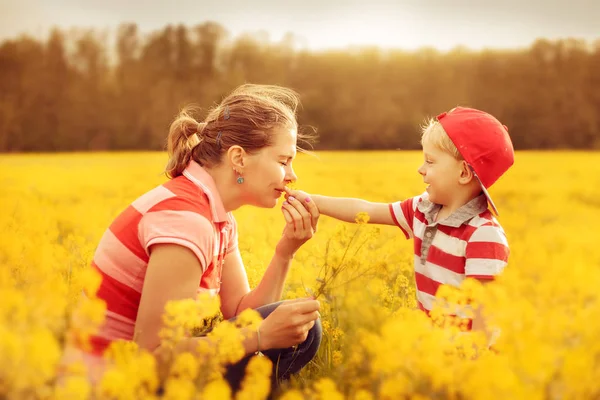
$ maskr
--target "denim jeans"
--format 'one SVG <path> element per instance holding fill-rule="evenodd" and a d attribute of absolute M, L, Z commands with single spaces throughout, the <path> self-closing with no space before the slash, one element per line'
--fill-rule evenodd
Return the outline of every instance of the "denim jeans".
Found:
<path fill-rule="evenodd" d="M 307 339 L 294 348 L 272 349 L 261 352 L 266 356 L 269 357 L 273 364 L 273 369 L 271 377 L 272 391 L 277 388 L 278 384 L 282 381 L 289 379 L 290 375 L 298 372 L 313 359 L 317 352 L 321 342 L 322 336 L 322 330 L 320 319 L 317 319 L 313 327 L 309 330 Z M 229 383 L 234 394 L 238 390 L 243 379 L 246 367 L 250 359 L 255 354 L 251 354 L 238 362 L 228 367 L 224 377 Z M 256 309 L 264 319 L 279 306 L 283 302 L 276 302 Z"/>

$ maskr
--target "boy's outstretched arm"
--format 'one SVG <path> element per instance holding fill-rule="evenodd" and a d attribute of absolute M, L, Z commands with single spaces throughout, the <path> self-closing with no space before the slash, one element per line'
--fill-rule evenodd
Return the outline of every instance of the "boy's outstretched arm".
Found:
<path fill-rule="evenodd" d="M 347 222 L 354 222 L 358 213 L 363 212 L 369 214 L 369 223 L 374 224 L 395 225 L 389 208 L 389 204 L 383 203 L 370 202 L 362 199 L 354 198 L 349 198 L 333 197 L 318 195 L 310 196 L 315 202 L 321 214 L 323 214 Z"/>
<path fill-rule="evenodd" d="M 374 224 L 391 225 L 395 225 L 390 211 L 389 204 L 385 203 L 379 203 L 371 202 L 361 199 L 353 198 L 332 197 L 328 196 L 305 194 L 310 197 L 311 201 L 314 201 L 321 214 L 329 216 L 345 222 L 354 222 L 358 213 L 364 212 L 369 215 L 369 223 Z M 298 196 L 298 194 L 303 192 L 286 188 L 287 196 Z"/>

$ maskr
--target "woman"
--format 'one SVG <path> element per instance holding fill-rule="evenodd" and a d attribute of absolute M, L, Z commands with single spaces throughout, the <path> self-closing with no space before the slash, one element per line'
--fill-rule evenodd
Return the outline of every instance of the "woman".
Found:
<path fill-rule="evenodd" d="M 298 135 L 295 115 L 298 99 L 293 91 L 278 86 L 243 85 L 231 93 L 199 123 L 185 109 L 172 124 L 168 136 L 169 159 L 166 172 L 171 179 L 138 198 L 113 222 L 100 241 L 92 265 L 103 277 L 97 296 L 107 302 L 106 321 L 92 341 L 93 354 L 100 355 L 114 339 L 134 340 L 139 346 L 158 355 L 161 351 L 159 336 L 162 314 L 167 301 L 194 298 L 202 291 L 220 295 L 223 318 L 231 319 L 247 308 L 258 309 L 264 319 L 256 331 L 248 332 L 243 343 L 246 356 L 239 364 L 230 367 L 226 376 L 234 390 L 238 388 L 246 362 L 254 353 L 263 352 L 274 360 L 274 377 L 280 380 L 299 370 L 313 358 L 320 344 L 319 302 L 310 298 L 279 303 L 287 274 L 295 253 L 314 233 L 320 214 L 309 198 L 289 199 L 282 206 L 286 226 L 265 274 L 256 288 L 250 289 L 238 247 L 236 222 L 231 212 L 244 205 L 274 208 L 287 183 L 297 180 L 292 167 Z M 194 349 L 203 337 L 186 338 L 181 348 Z"/>

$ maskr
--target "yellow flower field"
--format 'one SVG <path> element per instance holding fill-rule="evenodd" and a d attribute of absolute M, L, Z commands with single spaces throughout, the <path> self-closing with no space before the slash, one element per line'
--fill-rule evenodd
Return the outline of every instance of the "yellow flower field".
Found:
<path fill-rule="evenodd" d="M 600 154 L 581 152 L 517 152 L 515 166 L 491 190 L 511 246 L 510 264 L 500 279 L 484 288 L 468 281 L 461 294 L 448 290 L 439 294 L 457 302 L 466 294 L 485 305 L 490 319 L 501 331 L 496 353 L 481 348 L 481 338 L 473 334 L 459 334 L 455 328 L 436 328 L 416 310 L 412 271 L 412 242 L 406 241 L 398 228 L 343 223 L 322 216 L 316 236 L 299 251 L 288 279 L 286 298 L 314 295 L 321 300 L 325 336 L 317 358 L 276 396 L 289 399 L 576 399 L 600 397 L 600 209 Z M 87 268 L 96 244 L 112 219 L 136 197 L 167 179 L 161 174 L 167 158 L 165 153 L 84 153 L 45 155 L 1 155 L 0 165 L 0 399 L 49 399 L 230 398 L 230 391 L 219 374 L 223 361 L 236 359 L 236 330 L 223 322 L 212 334 L 231 346 L 205 350 L 207 357 L 197 359 L 189 354 L 176 358 L 160 395 L 154 359 L 130 343 L 118 343 L 109 352 L 115 364 L 97 387 L 89 387 L 81 365 L 71 365 L 69 379 L 57 383 L 57 368 L 66 343 L 84 340 L 101 321 L 103 306 L 100 300 L 78 301 L 83 287 L 93 290 L 99 283 Z M 390 202 L 422 193 L 424 186 L 416 171 L 422 159 L 420 152 L 327 152 L 299 156 L 294 165 L 300 179 L 294 186 L 311 193 L 362 197 L 370 200 Z M 240 232 L 240 246 L 251 285 L 255 286 L 269 261 L 284 224 L 280 210 L 245 208 L 235 212 Z M 171 305 L 169 322 L 162 338 L 173 341 L 211 314 L 189 302 Z M 249 366 L 249 375 L 236 399 L 259 399 L 267 397 L 269 365 L 257 357 Z M 257 323 L 250 312 L 243 323 Z"/>

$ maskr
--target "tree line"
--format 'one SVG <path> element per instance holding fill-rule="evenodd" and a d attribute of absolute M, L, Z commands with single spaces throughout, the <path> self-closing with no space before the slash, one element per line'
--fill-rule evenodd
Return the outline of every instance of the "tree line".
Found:
<path fill-rule="evenodd" d="M 301 94 L 300 125 L 316 128 L 319 138 L 315 149 L 419 149 L 420 126 L 427 119 L 458 105 L 481 108 L 495 115 L 507 126 L 516 149 L 600 149 L 600 40 L 593 43 L 575 39 L 553 40 L 539 39 L 526 48 L 518 49 L 474 51 L 459 47 L 445 52 L 426 47 L 415 51 L 386 50 L 373 47 L 351 48 L 344 50 L 312 51 L 298 49 L 298 39 L 292 33 L 276 43 L 261 33 L 247 34 L 232 38 L 224 27 L 214 22 L 207 22 L 194 26 L 171 26 L 143 35 L 135 24 L 123 24 L 113 33 L 91 29 L 63 31 L 55 28 L 45 40 L 22 36 L 0 42 L 0 152 L 107 150 L 163 150 L 169 124 L 182 106 L 192 103 L 206 110 L 236 86 L 245 82 L 277 84 L 293 88 Z"/>

